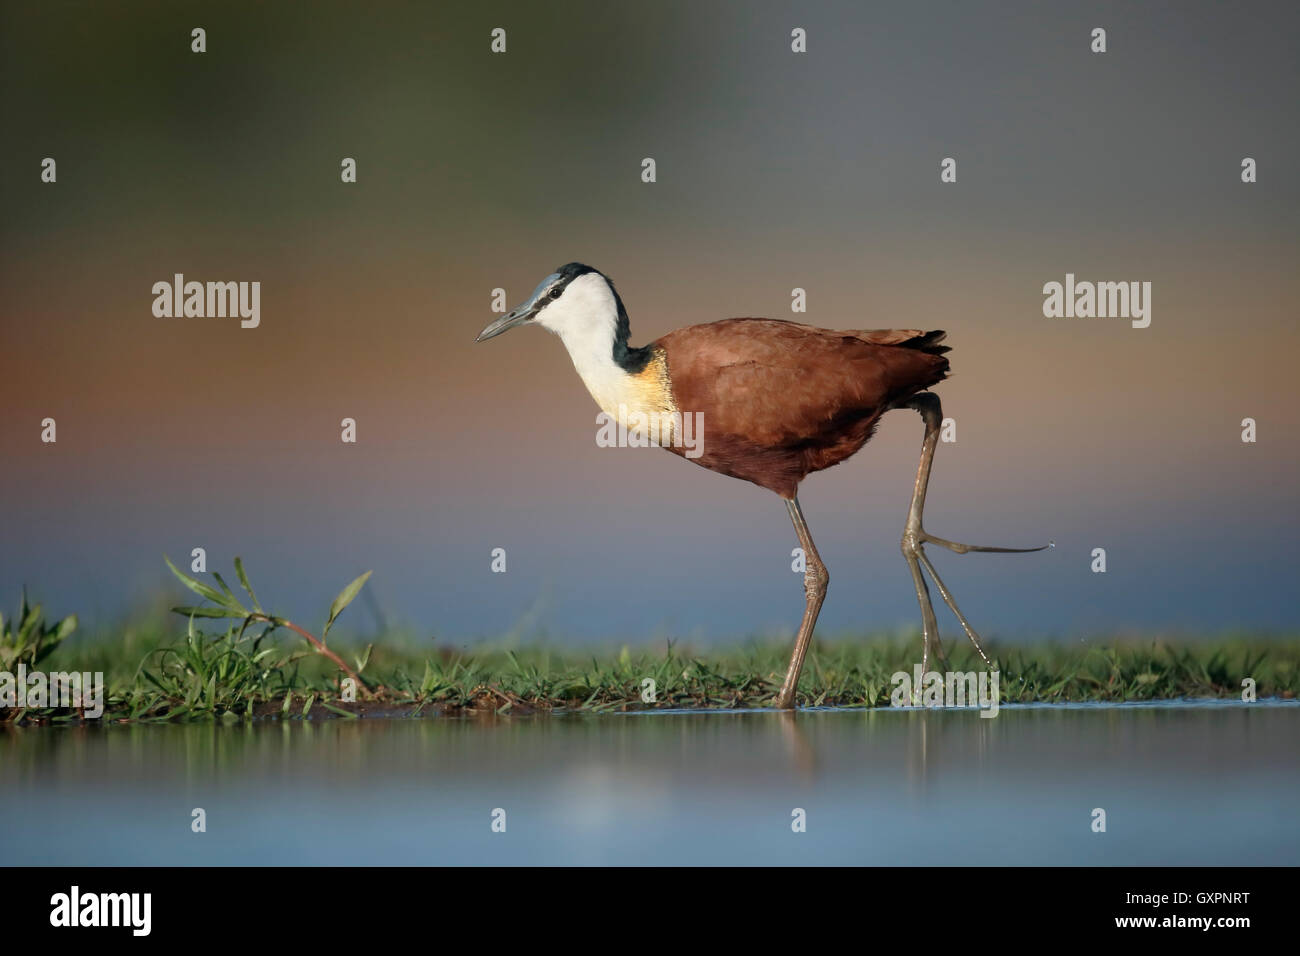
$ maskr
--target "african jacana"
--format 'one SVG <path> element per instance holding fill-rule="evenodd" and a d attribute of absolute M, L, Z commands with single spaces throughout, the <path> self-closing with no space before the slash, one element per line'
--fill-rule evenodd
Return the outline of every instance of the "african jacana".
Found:
<path fill-rule="evenodd" d="M 912 407 L 923 417 L 925 431 L 917 477 L 901 544 L 916 590 L 923 626 L 923 669 L 928 668 L 930 654 L 942 655 L 937 625 L 922 567 L 931 577 L 980 656 L 990 664 L 981 643 L 923 550 L 927 542 L 958 552 L 1022 552 L 1042 550 L 973 546 L 947 540 L 925 532 L 922 521 L 927 486 L 942 419 L 940 399 L 927 389 L 945 378 L 949 368 L 943 331 L 889 330 L 827 330 L 783 320 L 736 318 L 678 329 L 643 347 L 629 345 L 629 317 L 611 281 L 599 271 L 575 261 L 544 278 L 524 304 L 484 327 L 476 341 L 486 340 L 527 322 L 559 334 L 582 380 L 602 410 L 624 423 L 638 414 L 669 422 L 678 414 L 701 413 L 706 427 L 702 447 L 691 460 L 711 470 L 759 484 L 783 497 L 805 555 L 805 609 L 785 679 L 774 703 L 780 709 L 792 708 L 802 666 L 830 580 L 807 527 L 796 493 L 803 477 L 846 460 L 867 442 L 885 411 Z M 660 435 L 660 444 L 681 455 L 685 449 Z"/>

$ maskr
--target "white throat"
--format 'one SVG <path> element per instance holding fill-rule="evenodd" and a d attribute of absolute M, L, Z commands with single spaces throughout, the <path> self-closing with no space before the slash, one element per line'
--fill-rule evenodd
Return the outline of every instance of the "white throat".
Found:
<path fill-rule="evenodd" d="M 581 379 L 601 409 L 616 415 L 619 403 L 627 401 L 630 375 L 614 361 L 613 350 L 617 334 L 618 308 L 614 295 L 607 282 L 598 274 L 590 273 L 578 277 L 569 283 L 560 298 L 540 311 L 537 322 L 561 338 Z"/>

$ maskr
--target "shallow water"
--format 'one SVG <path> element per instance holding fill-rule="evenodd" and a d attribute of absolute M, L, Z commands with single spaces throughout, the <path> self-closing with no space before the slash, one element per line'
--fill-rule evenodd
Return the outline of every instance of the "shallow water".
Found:
<path fill-rule="evenodd" d="M 1195 703 L 1150 706 L 1004 707 L 994 720 L 972 711 L 836 711 L 649 714 L 477 721 L 448 719 L 268 722 L 260 724 L 14 728 L 0 734 L 0 863 L 11 864 L 834 864 L 1300 864 L 1300 706 L 1291 701 L 1230 705 Z M 206 810 L 206 833 L 191 832 L 191 810 Z M 1093 808 L 1106 810 L 1106 833 L 1092 832 Z M 795 807 L 806 811 L 806 833 L 791 832 Z M 493 810 L 505 810 L 506 832 L 492 833 Z"/>

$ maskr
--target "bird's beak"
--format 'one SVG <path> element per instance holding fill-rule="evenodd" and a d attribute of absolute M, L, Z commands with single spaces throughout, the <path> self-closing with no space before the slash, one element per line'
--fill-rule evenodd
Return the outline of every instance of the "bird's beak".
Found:
<path fill-rule="evenodd" d="M 540 310 L 543 298 L 558 275 L 552 274 L 540 283 L 526 302 L 509 313 L 489 323 L 478 335 L 476 342 L 485 341 L 529 320 Z"/>
<path fill-rule="evenodd" d="M 480 332 L 475 341 L 481 342 L 503 333 L 516 326 L 528 321 L 536 311 L 535 306 L 522 306 L 503 316 L 492 321 Z"/>

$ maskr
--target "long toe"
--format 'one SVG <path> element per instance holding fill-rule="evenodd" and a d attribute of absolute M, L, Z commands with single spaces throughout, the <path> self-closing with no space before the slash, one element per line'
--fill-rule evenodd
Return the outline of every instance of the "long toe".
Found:
<path fill-rule="evenodd" d="M 919 536 L 921 541 L 925 543 L 933 543 L 959 554 L 971 552 L 1002 553 L 1030 553 L 1050 549 L 1053 544 L 1030 548 L 1015 548 L 971 545 L 948 540 L 923 531 Z"/>

